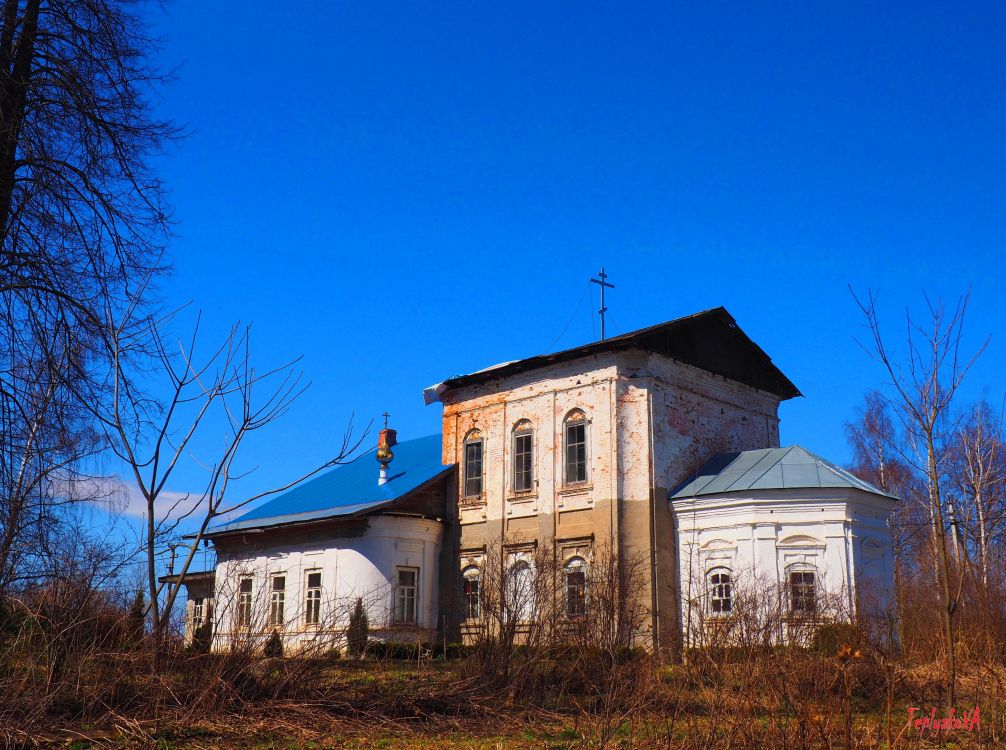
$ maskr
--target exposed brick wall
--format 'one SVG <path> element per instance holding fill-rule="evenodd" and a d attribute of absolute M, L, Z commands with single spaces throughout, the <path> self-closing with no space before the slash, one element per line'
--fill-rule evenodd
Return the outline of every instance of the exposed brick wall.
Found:
<path fill-rule="evenodd" d="M 591 535 L 600 543 L 613 538 L 619 547 L 648 560 L 645 588 L 664 622 L 654 614 L 650 627 L 664 632 L 672 629 L 675 576 L 675 542 L 666 493 L 716 452 L 778 446 L 778 397 L 651 352 L 636 350 L 594 356 L 444 393 L 443 434 L 444 461 L 459 464 L 456 502 L 460 507 L 460 549 L 471 549 L 517 536 L 527 541 Z M 562 485 L 563 419 L 574 408 L 583 410 L 588 419 L 589 478 L 585 486 L 572 491 Z M 512 491 L 512 428 L 521 420 L 530 420 L 534 430 L 534 491 L 524 494 Z M 484 438 L 484 498 L 474 505 L 462 500 L 464 439 L 471 430 L 478 429 Z"/>

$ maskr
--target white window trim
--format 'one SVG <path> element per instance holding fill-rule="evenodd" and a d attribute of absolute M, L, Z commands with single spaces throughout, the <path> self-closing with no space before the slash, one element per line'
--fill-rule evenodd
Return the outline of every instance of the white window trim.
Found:
<path fill-rule="evenodd" d="M 568 619 L 572 619 L 584 617 L 587 613 L 589 590 L 589 565 L 586 559 L 578 554 L 566 560 L 563 566 L 563 616 Z M 583 588 L 584 590 L 583 611 L 575 614 L 570 614 L 569 587 L 567 575 L 572 572 L 582 572 L 584 576 Z"/>
<path fill-rule="evenodd" d="M 286 610 L 286 582 L 288 577 L 285 572 L 275 572 L 270 574 L 269 581 L 269 601 L 268 624 L 270 628 L 281 629 L 285 627 L 287 621 Z M 274 609 L 277 598 L 276 594 L 280 594 L 278 600 L 281 604 L 281 617 L 279 622 L 276 622 L 274 616 Z M 274 589 L 276 579 L 283 578 L 283 588 L 279 590 Z"/>
<path fill-rule="evenodd" d="M 462 582 L 462 594 L 463 622 L 472 623 L 479 622 L 482 618 L 482 573 L 481 568 L 477 565 L 471 564 L 464 567 L 461 572 Z M 477 585 L 476 598 L 476 607 L 477 613 L 475 617 L 470 616 L 470 611 L 468 597 L 464 590 L 464 582 L 472 580 L 476 581 Z"/>
<path fill-rule="evenodd" d="M 421 569 L 417 566 L 396 566 L 395 571 L 392 607 L 392 622 L 397 627 L 421 627 L 421 580 Z M 399 573 L 403 571 L 410 571 L 415 573 L 415 578 L 413 598 L 413 618 L 411 622 L 398 618 L 399 582 Z"/>
<path fill-rule="evenodd" d="M 733 613 L 735 601 L 735 583 L 733 571 L 728 567 L 720 565 L 711 568 L 707 570 L 705 581 L 707 594 L 706 599 L 706 610 L 707 616 L 718 619 L 730 617 Z M 715 575 L 722 575 L 724 574 L 728 576 L 728 584 L 730 593 L 728 599 L 730 606 L 729 610 L 716 612 L 712 605 L 714 597 L 713 593 L 714 587 L 723 583 L 714 584 L 711 579 Z M 717 597 L 722 601 L 724 597 Z"/>
<path fill-rule="evenodd" d="M 321 624 L 324 598 L 324 574 L 322 568 L 310 568 L 304 571 L 304 614 L 303 623 L 306 628 L 319 628 Z M 310 622 L 312 601 L 311 594 L 316 591 L 318 592 L 317 603 L 317 617 L 315 622 Z M 321 585 L 317 587 L 310 587 L 309 582 L 311 574 L 320 574 Z"/>
<path fill-rule="evenodd" d="M 238 580 L 238 605 L 236 615 L 236 629 L 245 632 L 250 631 L 254 615 L 254 594 L 255 588 L 254 577 L 250 575 L 241 575 Z M 242 591 L 242 586 L 245 581 L 249 581 L 251 583 L 249 592 Z M 242 615 L 247 613 L 247 622 L 241 622 L 244 618 Z M 247 602 L 245 605 L 244 598 L 247 593 Z"/>

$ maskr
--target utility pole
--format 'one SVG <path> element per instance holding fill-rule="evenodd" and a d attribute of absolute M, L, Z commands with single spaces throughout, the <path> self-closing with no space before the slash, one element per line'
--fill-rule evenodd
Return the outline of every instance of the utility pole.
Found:
<path fill-rule="evenodd" d="M 607 283 L 607 275 L 603 266 L 598 274 L 599 278 L 591 278 L 590 282 L 600 285 L 600 305 L 599 312 L 600 318 L 601 340 L 605 340 L 605 314 L 607 310 L 605 303 L 605 288 L 615 288 L 613 284 Z"/>

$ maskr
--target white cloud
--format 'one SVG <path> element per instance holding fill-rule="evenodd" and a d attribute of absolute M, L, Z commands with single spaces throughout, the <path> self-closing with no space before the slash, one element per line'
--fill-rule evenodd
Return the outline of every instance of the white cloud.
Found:
<path fill-rule="evenodd" d="M 145 517 L 147 513 L 147 501 L 134 482 L 127 481 L 116 475 L 86 480 L 93 483 L 89 491 L 89 497 L 101 497 L 98 501 L 108 506 L 110 510 L 135 518 Z M 189 493 L 164 489 L 160 492 L 154 503 L 155 520 L 178 519 L 193 511 L 195 516 L 199 514 L 198 506 L 205 501 L 202 492 Z"/>

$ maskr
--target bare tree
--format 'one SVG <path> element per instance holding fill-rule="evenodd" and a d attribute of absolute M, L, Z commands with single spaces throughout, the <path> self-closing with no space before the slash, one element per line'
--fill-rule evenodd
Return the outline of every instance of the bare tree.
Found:
<path fill-rule="evenodd" d="M 853 461 L 850 470 L 858 476 L 900 499 L 889 519 L 892 532 L 894 557 L 895 591 L 901 597 L 903 568 L 914 563 L 920 552 L 920 545 L 925 545 L 930 538 L 931 527 L 928 496 L 926 485 L 909 461 L 904 458 L 906 449 L 901 431 L 895 421 L 889 401 L 878 391 L 872 390 L 866 394 L 863 405 L 854 421 L 846 423 L 845 427 L 848 440 L 853 453 Z"/>
<path fill-rule="evenodd" d="M 991 544 L 1006 519 L 1006 448 L 1003 444 L 1003 416 L 995 414 L 988 402 L 983 400 L 971 408 L 958 432 L 952 452 L 953 465 L 952 480 L 958 494 L 968 505 L 968 518 L 974 518 L 970 535 L 977 554 L 980 578 L 983 588 L 988 586 Z"/>
<path fill-rule="evenodd" d="M 866 348 L 887 372 L 894 395 L 890 402 L 904 429 L 911 449 L 904 454 L 925 481 L 931 525 L 931 537 L 936 568 L 946 663 L 946 698 L 948 707 L 953 705 L 956 685 L 956 655 L 955 618 L 960 600 L 962 579 L 952 562 L 948 536 L 948 526 L 956 541 L 955 516 L 943 483 L 946 475 L 945 454 L 953 401 L 965 376 L 985 347 L 983 343 L 971 357 L 962 357 L 961 348 L 968 297 L 963 297 L 951 311 L 926 299 L 928 315 L 925 327 L 918 323 L 906 312 L 906 356 L 903 362 L 896 360 L 886 342 L 876 304 L 876 295 L 872 292 L 864 299 L 853 295 L 865 318 L 871 341 Z"/>
<path fill-rule="evenodd" d="M 0 597 L 33 558 L 33 551 L 58 521 L 62 504 L 74 500 L 80 466 L 101 447 L 76 396 L 82 381 L 100 382 L 109 362 L 99 330 L 109 310 L 137 304 L 149 278 L 160 269 L 167 222 L 160 183 L 148 167 L 150 156 L 176 131 L 152 117 L 147 95 L 161 78 L 145 64 L 153 45 L 131 0 L 4 0 L 0 14 L 0 421 Z"/>
<path fill-rule="evenodd" d="M 144 545 L 155 664 L 158 669 L 163 638 L 170 621 L 172 609 L 206 531 L 218 519 L 270 494 L 284 491 L 324 469 L 346 461 L 366 437 L 368 430 L 355 439 L 352 418 L 333 457 L 284 485 L 234 500 L 232 484 L 244 474 L 235 467 L 240 448 L 247 437 L 281 418 L 307 387 L 293 362 L 260 373 L 251 362 L 250 327 L 233 326 L 220 344 L 203 357 L 197 355 L 199 324 L 198 319 L 188 341 L 169 348 L 164 331 L 167 321 L 143 320 L 134 325 L 128 317 L 107 331 L 113 364 L 110 402 L 95 398 L 93 415 L 113 452 L 125 463 L 145 504 Z M 203 462 L 206 484 L 197 496 L 184 496 L 167 505 L 162 499 L 177 467 L 188 457 L 198 433 L 213 424 L 222 425 L 226 437 L 213 459 Z M 163 594 L 158 581 L 158 557 L 182 520 L 197 518 L 197 531 L 171 550 L 182 547 L 181 566 Z M 151 341 L 154 349 L 153 370 L 165 380 L 161 399 L 134 390 L 128 367 L 136 354 L 143 354 Z"/>

